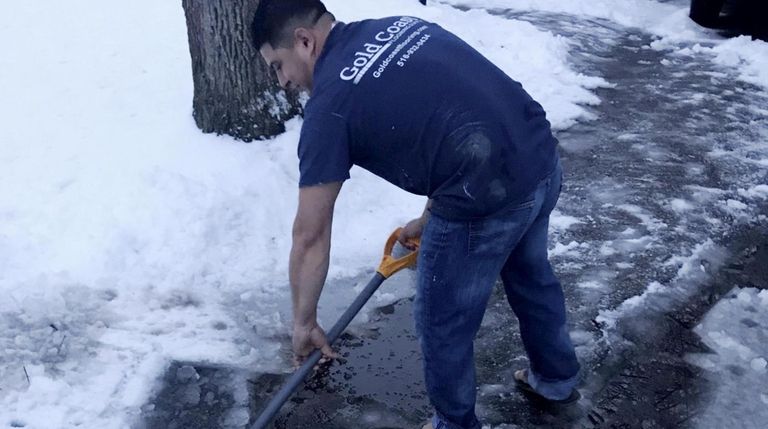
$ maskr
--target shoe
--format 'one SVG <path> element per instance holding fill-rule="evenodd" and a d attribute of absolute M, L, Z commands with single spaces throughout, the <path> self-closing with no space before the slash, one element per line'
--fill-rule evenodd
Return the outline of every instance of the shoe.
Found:
<path fill-rule="evenodd" d="M 427 425 L 426 423 L 422 428 L 423 429 L 434 429 L 431 422 L 432 421 L 428 422 L 427 421 Z"/>
<path fill-rule="evenodd" d="M 533 388 L 528 382 L 528 371 L 524 369 L 522 370 L 515 371 L 514 376 L 515 381 L 518 388 L 528 394 L 533 395 L 536 399 L 545 401 L 545 402 L 558 405 L 568 405 L 576 402 L 582 397 L 578 390 L 573 389 L 571 393 L 567 398 L 560 400 L 555 400 L 544 397 Z"/>

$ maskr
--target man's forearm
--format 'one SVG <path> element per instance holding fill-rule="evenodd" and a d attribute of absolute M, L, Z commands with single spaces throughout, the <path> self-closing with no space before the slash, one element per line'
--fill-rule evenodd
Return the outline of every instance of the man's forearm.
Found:
<path fill-rule="evenodd" d="M 294 235 L 293 244 L 290 257 L 289 276 L 292 291 L 293 305 L 293 320 L 294 326 L 305 326 L 315 323 L 317 318 L 317 306 L 321 292 L 327 276 L 329 262 L 330 240 L 329 234 L 324 234 L 311 240 L 304 239 L 300 236 Z"/>

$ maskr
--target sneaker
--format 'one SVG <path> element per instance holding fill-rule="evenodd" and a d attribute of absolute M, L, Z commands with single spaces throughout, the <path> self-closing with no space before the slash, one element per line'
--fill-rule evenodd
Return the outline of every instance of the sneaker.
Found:
<path fill-rule="evenodd" d="M 574 388 L 568 398 L 559 400 L 555 400 L 547 398 L 538 393 L 528 382 L 528 374 L 526 369 L 515 371 L 514 376 L 513 376 L 517 386 L 521 390 L 531 395 L 539 400 L 542 400 L 550 404 L 563 405 L 569 405 L 578 401 L 581 397 L 580 392 Z"/>

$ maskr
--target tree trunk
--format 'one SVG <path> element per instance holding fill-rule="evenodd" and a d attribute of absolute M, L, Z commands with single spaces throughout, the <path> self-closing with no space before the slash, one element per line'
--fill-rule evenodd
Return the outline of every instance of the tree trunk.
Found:
<path fill-rule="evenodd" d="M 284 121 L 300 113 L 301 107 L 296 96 L 286 94 L 278 85 L 275 78 L 251 42 L 248 27 L 259 1 L 249 0 L 181 0 L 186 17 L 194 83 L 193 115 L 199 128 L 207 133 L 227 134 L 246 142 L 276 135 L 284 131 Z"/>

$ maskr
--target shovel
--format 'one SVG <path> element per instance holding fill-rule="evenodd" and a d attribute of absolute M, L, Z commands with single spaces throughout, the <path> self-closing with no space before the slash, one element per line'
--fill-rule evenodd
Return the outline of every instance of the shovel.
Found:
<path fill-rule="evenodd" d="M 417 249 L 399 258 L 392 257 L 392 251 L 402 228 L 398 228 L 391 234 L 386 243 L 382 260 L 375 275 L 327 334 L 327 340 L 330 345 L 336 340 L 382 283 L 393 274 L 405 268 L 413 266 L 416 262 L 419 242 L 418 238 L 408 242 L 416 247 Z M 321 351 L 317 348 L 287 380 L 282 387 L 267 405 L 250 429 L 265 429 L 279 411 L 282 406 L 298 388 L 322 357 Z"/>

